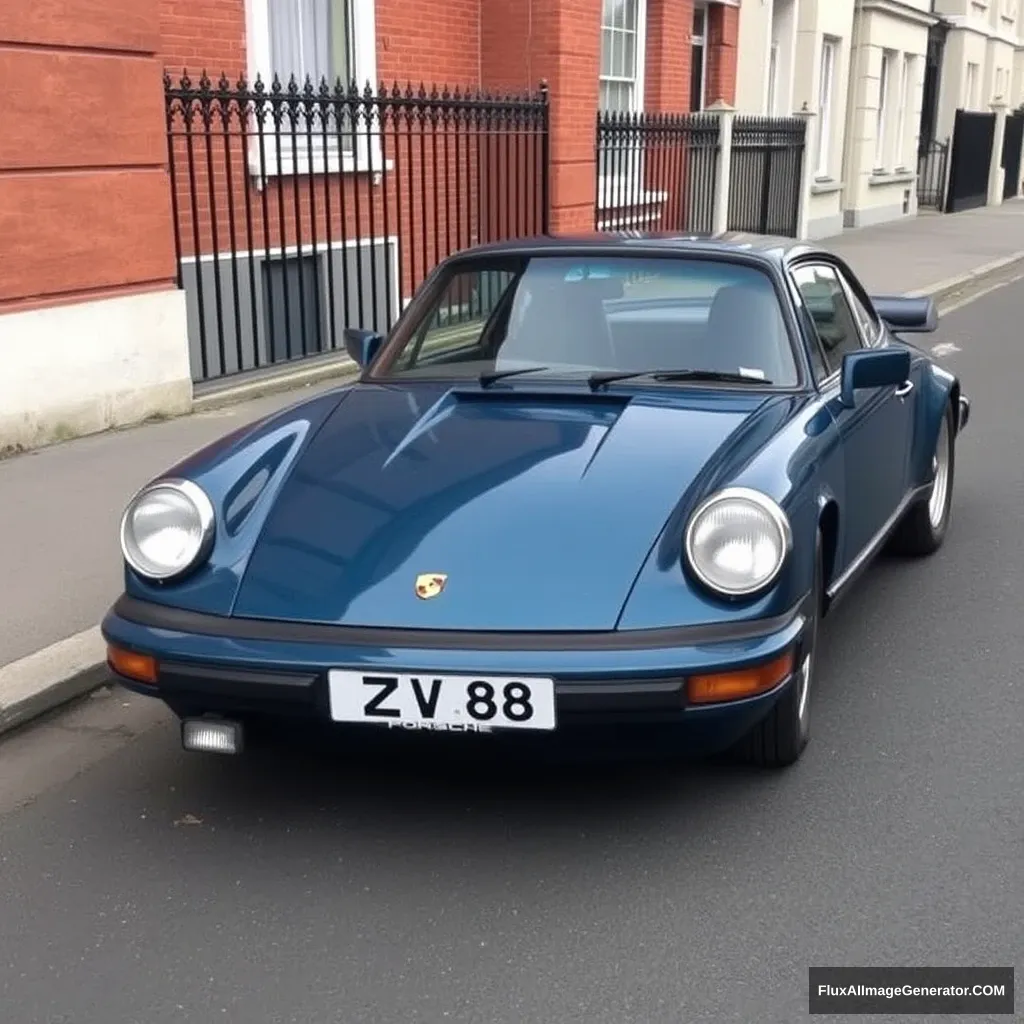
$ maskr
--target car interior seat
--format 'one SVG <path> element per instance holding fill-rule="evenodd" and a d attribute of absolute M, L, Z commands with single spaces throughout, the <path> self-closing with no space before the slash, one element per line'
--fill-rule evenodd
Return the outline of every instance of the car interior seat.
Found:
<path fill-rule="evenodd" d="M 603 303 L 610 293 L 614 294 L 615 282 L 601 279 L 588 279 L 566 283 L 560 279 L 554 282 L 539 282 L 517 296 L 516 303 L 523 302 L 522 312 L 513 311 L 507 340 L 502 345 L 498 354 L 501 360 L 534 361 L 540 364 L 573 364 L 588 368 L 614 366 L 614 356 L 611 334 Z M 618 286 L 621 295 L 621 282 Z"/>
<path fill-rule="evenodd" d="M 777 380 L 783 375 L 780 351 L 787 345 L 777 297 L 769 287 L 761 288 L 748 285 L 730 285 L 719 289 L 712 302 L 707 325 L 707 363 L 703 368 L 736 373 L 742 368 L 762 371 L 769 380 Z"/>

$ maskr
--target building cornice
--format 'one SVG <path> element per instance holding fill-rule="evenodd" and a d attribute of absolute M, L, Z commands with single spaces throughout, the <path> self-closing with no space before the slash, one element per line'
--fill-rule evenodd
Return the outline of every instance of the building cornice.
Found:
<path fill-rule="evenodd" d="M 998 30 L 989 25 L 980 24 L 964 15 L 946 15 L 943 19 L 951 30 L 958 30 L 973 33 L 987 39 L 999 41 L 1011 46 L 1019 50 L 1024 48 L 1024 41 L 1014 34 Z"/>
<path fill-rule="evenodd" d="M 861 0 L 858 10 L 882 13 L 929 28 L 939 23 L 941 19 L 937 15 L 924 11 L 900 0 Z"/>

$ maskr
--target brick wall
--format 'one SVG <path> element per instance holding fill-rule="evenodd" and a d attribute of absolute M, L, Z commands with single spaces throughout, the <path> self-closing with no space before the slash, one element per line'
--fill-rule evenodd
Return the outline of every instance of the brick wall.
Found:
<path fill-rule="evenodd" d="M 647 13 L 647 49 L 646 54 L 645 109 L 652 112 L 681 113 L 690 110 L 691 32 L 693 21 L 694 0 L 648 0 Z"/>
<path fill-rule="evenodd" d="M 736 69 L 739 23 L 739 8 L 713 3 L 709 8 L 708 27 L 708 43 L 706 93 L 706 101 L 709 106 L 719 100 L 731 105 L 735 104 Z"/>
<path fill-rule="evenodd" d="M 156 0 L 108 0 L 101 6 L 87 0 L 34 0 L 30 3 L 0 3 L 0 92 L 4 96 L 3 143 L 0 152 L 0 309 L 12 309 L 166 287 L 174 275 L 170 198 L 166 172 L 159 62 L 153 57 L 159 47 Z"/>

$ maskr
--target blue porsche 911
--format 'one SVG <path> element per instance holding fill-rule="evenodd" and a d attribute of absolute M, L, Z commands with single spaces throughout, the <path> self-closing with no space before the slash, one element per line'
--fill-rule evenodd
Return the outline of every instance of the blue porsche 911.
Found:
<path fill-rule="evenodd" d="M 250 725 L 304 720 L 344 729 L 487 733 L 479 742 L 658 735 L 681 753 L 735 752 L 764 767 L 792 765 L 807 745 L 819 625 L 883 545 L 920 557 L 940 548 L 949 525 L 956 443 L 971 409 L 957 378 L 899 335 L 936 329 L 932 300 L 868 295 L 849 266 L 828 250 L 791 240 L 732 235 L 711 238 L 601 235 L 508 242 L 466 250 L 442 262 L 422 285 L 387 338 L 350 328 L 345 339 L 360 376 L 219 440 L 153 480 L 132 499 L 120 524 L 126 588 L 102 623 L 111 671 L 130 690 L 162 699 L 179 717 L 186 749 L 236 754 Z"/>

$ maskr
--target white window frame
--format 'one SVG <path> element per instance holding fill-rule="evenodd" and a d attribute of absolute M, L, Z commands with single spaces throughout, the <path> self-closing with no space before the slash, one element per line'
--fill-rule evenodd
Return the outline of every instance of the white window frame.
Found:
<path fill-rule="evenodd" d="M 662 194 L 639 190 L 633 181 L 637 178 L 642 179 L 644 169 L 642 155 L 631 162 L 631 168 L 616 174 L 601 175 L 597 183 L 598 195 L 598 208 L 604 210 L 614 210 L 621 204 L 620 196 L 626 196 L 625 204 L 630 207 L 643 206 L 650 207 L 650 218 L 654 219 L 658 213 L 656 205 L 665 198 Z M 637 19 L 635 35 L 636 49 L 634 64 L 632 103 L 629 113 L 638 114 L 644 112 L 644 90 L 646 67 L 647 21 L 647 0 L 637 0 Z M 610 230 L 625 226 L 643 226 L 637 222 L 643 218 L 642 214 L 630 215 L 628 225 L 619 224 L 621 217 L 604 218 L 607 223 L 603 226 Z M 605 81 L 622 82 L 631 80 L 601 74 L 599 64 L 599 87 Z M 599 58 L 603 64 L 604 26 L 603 17 L 600 23 L 601 43 Z"/>
<path fill-rule="evenodd" d="M 829 167 L 831 160 L 832 111 L 836 73 L 836 60 L 839 48 L 839 40 L 832 37 L 823 37 L 819 65 L 819 97 L 816 178 L 823 179 L 829 176 Z M 827 62 L 828 74 L 825 73 Z"/>
<path fill-rule="evenodd" d="M 907 106 L 910 99 L 911 75 L 914 64 L 914 56 L 909 54 L 904 54 L 901 64 L 899 100 L 897 111 L 897 130 L 894 144 L 895 148 L 894 169 L 905 169 L 908 146 L 907 141 Z"/>
<path fill-rule="evenodd" d="M 325 154 L 322 139 L 313 138 L 312 145 L 300 134 L 293 154 L 290 134 L 283 148 L 279 165 L 275 146 L 265 144 L 272 139 L 273 123 L 268 113 L 266 120 L 264 155 L 262 163 L 258 138 L 250 138 L 249 169 L 254 176 L 304 175 L 330 173 L 355 173 L 372 169 L 376 173 L 390 169 L 391 161 L 385 166 L 379 137 L 367 137 L 365 130 L 357 134 L 355 151 L 346 151 L 338 147 L 335 140 L 329 139 Z M 268 90 L 276 72 L 285 87 L 293 71 L 274 67 L 271 57 L 270 26 L 268 0 L 245 0 L 249 81 L 251 86 L 259 76 Z M 376 93 L 378 78 L 377 72 L 375 0 L 346 0 L 350 5 L 354 61 L 352 77 L 362 90 L 368 81 Z"/>
<path fill-rule="evenodd" d="M 776 111 L 778 87 L 778 67 L 779 45 L 776 40 L 772 40 L 769 51 L 767 92 L 766 97 L 766 116 L 776 116 Z"/>
<path fill-rule="evenodd" d="M 881 53 L 881 59 L 879 71 L 877 101 L 875 133 L 875 150 L 873 168 L 876 172 L 886 170 L 887 137 L 889 106 L 891 97 L 890 82 L 894 55 L 893 51 L 883 49 Z"/>
<path fill-rule="evenodd" d="M 963 102 L 962 105 L 964 109 L 973 110 L 976 104 L 977 84 L 979 69 L 979 64 L 969 61 L 966 65 Z"/>
<path fill-rule="evenodd" d="M 699 0 L 694 5 L 693 14 L 701 13 L 702 30 L 701 34 L 691 34 L 691 58 L 693 47 L 699 45 L 701 49 L 700 90 L 700 103 L 697 112 L 704 111 L 707 92 L 708 40 L 708 32 L 709 10 L 708 3 L 703 0 Z"/>

